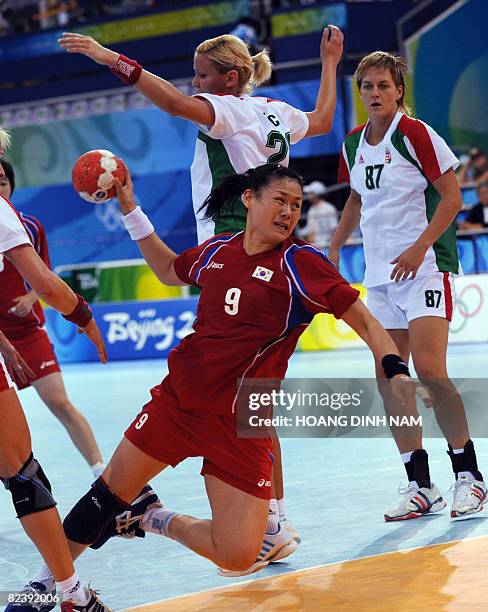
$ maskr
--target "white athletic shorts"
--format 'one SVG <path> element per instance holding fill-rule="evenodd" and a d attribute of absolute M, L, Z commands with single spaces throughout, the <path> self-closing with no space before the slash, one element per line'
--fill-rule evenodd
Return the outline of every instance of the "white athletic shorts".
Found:
<path fill-rule="evenodd" d="M 0 392 L 5 390 L 13 386 L 12 380 L 8 372 L 3 358 L 0 353 Z"/>
<path fill-rule="evenodd" d="M 368 288 L 367 295 L 367 305 L 369 310 L 379 321 L 385 329 L 408 329 L 409 322 L 420 317 L 433 316 L 444 318 L 450 321 L 452 317 L 454 291 L 453 274 L 446 272 L 435 272 L 409 280 L 402 281 L 397 283 L 393 282 L 383 285 Z"/>

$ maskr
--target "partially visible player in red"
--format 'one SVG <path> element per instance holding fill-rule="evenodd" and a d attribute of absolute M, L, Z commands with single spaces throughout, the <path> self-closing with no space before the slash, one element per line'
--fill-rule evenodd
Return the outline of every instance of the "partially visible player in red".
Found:
<path fill-rule="evenodd" d="M 82 586 L 74 569 L 49 481 L 32 451 L 30 433 L 26 419 L 2 355 L 6 357 L 10 364 L 20 375 L 20 380 L 25 381 L 33 372 L 0 331 L 0 480 L 12 496 L 13 505 L 23 528 L 49 566 L 62 594 L 61 612 L 110 611 L 99 600 L 95 592 Z M 74 294 L 68 286 L 48 269 L 33 248 L 28 236 L 15 210 L 6 199 L 0 196 L 0 256 L 12 262 L 23 276 L 44 300 L 81 329 L 96 346 L 101 360 L 106 362 L 106 353 L 102 338 L 88 305 L 81 297 Z M 34 602 L 36 607 L 31 610 L 40 610 L 39 602 L 46 601 L 45 611 L 56 606 L 55 592 L 49 592 L 41 585 L 27 584 L 18 596 L 17 600 L 7 606 L 6 611 L 27 610 L 19 602 Z M 0 157 L 9 144 L 10 138 L 8 133 L 0 127 Z M 4 170 L 0 165 L 0 177 L 4 177 Z"/>
<path fill-rule="evenodd" d="M 125 186 L 117 185 L 119 204 L 126 227 L 160 281 L 170 285 L 190 284 L 202 288 L 193 332 L 171 351 L 168 359 L 169 375 L 150 392 L 152 397 L 127 430 L 105 471 L 65 518 L 64 525 L 74 556 L 79 554 L 113 525 L 114 517 L 128 506 L 144 484 L 170 465 L 174 467 L 188 457 L 203 456 L 202 470 L 212 513 L 211 520 L 195 519 L 158 506 L 136 518 L 144 531 L 171 537 L 226 570 L 251 573 L 265 567 L 289 540 L 290 535 L 277 519 L 271 527 L 267 521 L 272 467 L 271 438 L 246 438 L 237 436 L 236 399 L 242 379 L 283 378 L 298 339 L 317 312 L 326 312 L 344 320 L 365 340 L 384 367 L 393 391 L 403 406 L 414 401 L 414 386 L 391 338 L 360 301 L 358 291 L 350 286 L 317 247 L 292 237 L 302 206 L 302 180 L 295 172 L 281 166 L 267 164 L 225 179 L 206 201 L 206 213 L 212 215 L 232 197 L 241 197 L 248 212 L 245 232 L 220 234 L 178 256 L 160 239 L 143 211 L 134 204 L 130 173 Z"/>
<path fill-rule="evenodd" d="M 19 390 L 32 385 L 48 408 L 60 421 L 68 432 L 75 445 L 87 462 L 96 478 L 103 472 L 104 466 L 102 457 L 91 428 L 85 417 L 76 409 L 67 396 L 58 362 L 52 345 L 44 327 L 45 317 L 36 292 L 26 282 L 14 265 L 6 258 L 0 255 L 0 281 L 2 288 L 0 299 L 0 329 L 20 353 L 35 373 L 33 380 L 22 380 L 17 376 L 13 379 Z M 19 217 L 30 238 L 32 245 L 47 267 L 51 268 L 45 230 L 38 220 L 30 215 L 19 213 Z M 5 160 L 0 160 L 4 175 L 0 177 L 0 195 L 9 201 L 15 188 L 15 175 L 12 165 Z"/>

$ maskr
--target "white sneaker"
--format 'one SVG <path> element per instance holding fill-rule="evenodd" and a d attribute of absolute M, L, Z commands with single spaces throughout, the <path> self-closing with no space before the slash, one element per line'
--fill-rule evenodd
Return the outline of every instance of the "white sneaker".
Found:
<path fill-rule="evenodd" d="M 61 612 L 115 612 L 110 608 L 102 603 L 98 597 L 98 593 L 89 587 L 84 589 L 89 603 L 82 604 L 69 600 L 64 600 L 61 604 Z"/>
<path fill-rule="evenodd" d="M 301 537 L 292 523 L 289 519 L 285 519 L 280 521 L 280 524 L 284 526 L 286 530 L 290 532 L 297 544 L 301 544 Z"/>
<path fill-rule="evenodd" d="M 431 482 L 431 488 L 423 487 L 418 489 L 417 485 L 409 483 L 406 488 L 399 488 L 398 492 L 402 495 L 398 505 L 386 512 L 384 516 L 386 522 L 413 519 L 424 515 L 434 513 L 444 509 L 447 505 L 440 492 L 435 485 Z"/>
<path fill-rule="evenodd" d="M 284 558 L 292 553 L 298 546 L 292 535 L 280 523 L 278 532 L 273 535 L 265 533 L 261 550 L 255 562 L 248 569 L 240 571 L 235 571 L 218 568 L 218 574 L 224 577 L 236 577 L 245 576 L 256 572 L 267 566 L 270 562 L 278 560 L 278 555 L 286 549 L 288 552 L 279 558 Z"/>
<path fill-rule="evenodd" d="M 483 505 L 486 499 L 487 493 L 487 489 L 486 485 L 483 481 L 471 480 L 465 476 L 460 476 L 451 489 L 455 489 L 451 511 L 451 518 L 465 518 L 483 510 Z"/>

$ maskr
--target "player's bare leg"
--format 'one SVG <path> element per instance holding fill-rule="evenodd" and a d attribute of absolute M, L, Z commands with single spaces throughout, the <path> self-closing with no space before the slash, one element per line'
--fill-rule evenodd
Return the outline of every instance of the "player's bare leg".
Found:
<path fill-rule="evenodd" d="M 75 571 L 59 515 L 55 507 L 49 507 L 38 511 L 34 509 L 19 519 L 26 533 L 36 546 L 50 570 L 51 574 L 64 594 L 69 593 L 75 603 L 86 604 L 89 598 L 81 585 Z M 15 477 L 25 466 L 30 467 L 29 460 L 32 455 L 30 434 L 23 410 L 13 388 L 0 392 L 0 403 L 2 407 L 0 414 L 0 476 L 11 491 L 14 502 L 17 496 L 15 491 L 16 483 Z M 42 480 L 38 472 L 22 472 L 22 487 L 27 487 L 31 478 Z M 30 503 L 37 504 L 44 502 L 41 495 L 37 501 L 33 500 L 40 491 L 32 484 L 33 489 L 29 495 Z M 19 510 L 22 501 L 26 504 L 26 500 L 17 500 Z M 31 464 L 40 469 L 36 461 Z M 43 477 L 47 487 L 49 482 Z M 47 497 L 52 500 L 48 493 Z"/>
<path fill-rule="evenodd" d="M 410 322 L 409 331 L 411 349 L 414 366 L 420 381 L 430 389 L 434 404 L 434 409 L 437 421 L 448 443 L 454 448 L 463 448 L 469 439 L 469 434 L 466 416 L 462 401 L 454 385 L 448 376 L 446 361 L 449 325 L 446 319 L 438 317 L 421 317 Z"/>
<path fill-rule="evenodd" d="M 145 531 L 174 538 L 193 550 L 217 564 L 239 571 L 248 569 L 256 560 L 261 549 L 268 518 L 268 500 L 257 498 L 208 475 L 205 480 L 212 510 L 212 520 L 204 520 L 178 514 L 162 507 L 149 510 L 142 518 L 140 525 Z M 117 449 L 102 476 L 89 493 L 82 497 L 65 519 L 64 524 L 73 557 L 78 557 L 90 543 L 90 536 L 117 514 L 133 500 L 145 484 L 167 466 L 149 456 L 124 438 Z M 278 532 L 269 547 L 277 552 L 292 539 L 278 524 Z M 39 575 L 45 576 L 45 569 L 41 569 Z M 268 565 L 269 560 L 265 559 L 262 566 Z"/>
<path fill-rule="evenodd" d="M 232 570 L 244 570 L 251 566 L 256 559 L 260 551 L 268 518 L 268 501 L 251 495 L 236 488 L 211 475 L 205 475 L 205 482 L 212 513 L 212 520 L 204 520 L 177 514 L 170 522 L 167 528 L 167 535 L 220 566 Z M 154 513 L 161 512 L 155 509 Z"/>
<path fill-rule="evenodd" d="M 102 456 L 91 428 L 87 420 L 70 401 L 67 395 L 61 373 L 55 372 L 30 383 L 36 390 L 42 400 L 57 419 L 63 424 L 76 447 L 92 469 L 96 478 L 104 468 Z"/>
<path fill-rule="evenodd" d="M 127 439 L 123 438 L 102 475 L 103 482 L 108 488 L 111 494 L 128 507 L 148 481 L 167 467 L 167 465 L 154 459 L 140 450 Z M 86 527 L 92 527 L 85 524 L 87 516 L 85 506 L 81 503 L 87 496 L 93 500 L 93 496 L 97 497 L 97 489 L 93 488 L 75 506 L 69 514 L 64 523 L 71 559 L 76 560 L 92 542 L 87 538 Z M 81 539 L 85 539 L 87 543 L 81 543 L 70 538 L 70 529 L 66 530 L 66 522 L 73 513 L 77 516 L 75 530 L 79 530 L 83 535 Z M 47 566 L 43 564 L 34 577 L 34 581 L 42 581 L 52 587 L 52 576 Z M 95 517 L 101 527 L 121 510 L 109 513 L 97 502 L 100 506 L 100 515 Z"/>
<path fill-rule="evenodd" d="M 448 376 L 446 362 L 449 324 L 447 320 L 439 317 L 421 317 L 410 322 L 409 335 L 414 365 L 421 382 L 429 388 L 433 399 L 436 419 L 448 443 L 448 450 L 456 480 L 451 514 L 452 518 L 461 518 L 475 514 L 482 510 L 487 494 L 487 489 L 478 467 L 474 446 L 470 438 L 464 405 L 454 385 Z"/>
<path fill-rule="evenodd" d="M 420 425 L 413 426 L 407 425 L 405 426 L 390 426 L 391 431 L 401 455 L 407 475 L 408 483 L 407 488 L 398 490 L 402 497 L 394 507 L 387 510 L 384 515 L 386 521 L 396 521 L 416 518 L 420 515 L 439 511 L 444 508 L 446 504 L 442 496 L 435 485 L 431 481 L 427 453 L 422 446 L 422 429 Z M 407 406 L 401 406 L 393 397 L 388 384 L 385 379 L 383 369 L 380 363 L 375 363 L 378 386 L 383 399 L 386 417 L 399 417 L 404 416 L 418 418 L 418 412 L 415 405 Z M 409 332 L 405 329 L 387 330 L 398 347 L 400 355 L 404 362 L 408 364 L 410 351 Z"/>
<path fill-rule="evenodd" d="M 375 368 L 378 387 L 383 400 L 385 412 L 388 417 L 410 416 L 417 417 L 418 413 L 414 406 L 406 407 L 400 406 L 398 401 L 394 399 L 384 374 L 383 368 L 380 362 L 375 361 Z M 422 431 L 421 427 L 399 427 L 392 429 L 392 434 L 399 451 L 401 455 L 422 448 Z M 410 353 L 409 335 L 408 330 L 400 329 L 389 329 L 388 332 L 394 341 L 399 350 L 399 354 L 403 361 L 408 365 Z"/>

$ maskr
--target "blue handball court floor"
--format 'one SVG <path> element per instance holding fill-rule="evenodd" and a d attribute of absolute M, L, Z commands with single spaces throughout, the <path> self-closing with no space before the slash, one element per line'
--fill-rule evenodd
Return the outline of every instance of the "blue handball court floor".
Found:
<path fill-rule="evenodd" d="M 405 480 L 404 471 L 393 441 L 389 438 L 356 438 L 296 439 L 282 439 L 286 498 L 289 515 L 303 539 L 296 553 L 281 563 L 276 563 L 257 574 L 259 578 L 372 555 L 488 535 L 488 522 L 484 516 L 468 521 L 452 522 L 447 510 L 429 520 L 420 519 L 403 523 L 385 524 L 382 512 L 396 500 L 398 485 Z M 238 581 L 220 578 L 212 564 L 173 541 L 149 534 L 144 540 L 114 539 L 99 551 L 88 551 L 76 564 L 80 576 L 99 590 L 105 602 L 116 610 L 228 585 Z M 106 460 L 110 458 L 126 427 L 148 399 L 150 387 L 158 383 L 166 372 L 166 361 L 147 361 L 68 365 L 62 370 L 70 399 L 89 419 Z M 65 515 L 91 483 L 91 472 L 75 449 L 63 428 L 42 403 L 32 389 L 19 393 L 30 423 L 35 453 L 51 479 L 61 515 Z M 3 492 L 0 519 L 0 591 L 15 591 L 30 578 L 40 563 L 39 554 L 23 532 L 11 506 L 8 492 Z M 171 467 L 151 482 L 170 509 L 202 517 L 209 517 L 209 510 L 200 471 L 200 459 L 190 459 L 173 471 Z M 295 354 L 291 361 L 287 377 L 373 377 L 373 360 L 368 350 L 356 350 Z M 487 378 L 488 345 L 456 345 L 449 349 L 449 370 L 452 377 Z M 430 458 L 432 478 L 450 502 L 449 489 L 453 481 L 444 439 L 425 439 Z M 488 471 L 488 439 L 475 438 L 480 470 Z"/>

